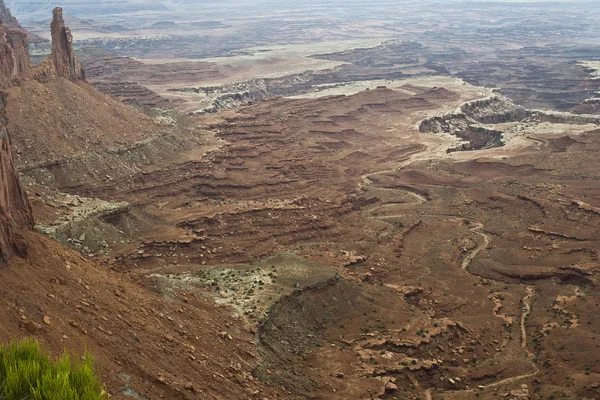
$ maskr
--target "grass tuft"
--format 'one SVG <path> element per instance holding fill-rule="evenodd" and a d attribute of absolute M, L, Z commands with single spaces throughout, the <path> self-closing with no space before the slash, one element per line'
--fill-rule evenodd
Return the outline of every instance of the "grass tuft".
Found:
<path fill-rule="evenodd" d="M 108 398 L 104 393 L 102 384 L 96 376 L 91 355 L 86 353 L 80 362 L 74 361 L 66 351 L 57 361 L 52 361 L 41 349 L 38 342 L 32 339 L 27 339 L 20 341 L 13 342 L 7 346 L 0 346 L 0 400 L 104 400 Z"/>

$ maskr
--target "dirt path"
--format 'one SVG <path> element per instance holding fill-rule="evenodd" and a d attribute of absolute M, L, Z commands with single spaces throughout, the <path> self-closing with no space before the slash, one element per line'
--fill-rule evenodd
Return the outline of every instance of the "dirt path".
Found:
<path fill-rule="evenodd" d="M 529 285 L 526 290 L 526 296 L 522 300 L 523 308 L 523 312 L 521 316 L 521 335 L 522 341 L 521 345 L 523 349 L 527 349 L 527 341 L 526 324 L 526 320 L 531 311 L 531 299 L 535 293 L 535 289 Z"/>
<path fill-rule="evenodd" d="M 490 388 L 522 380 L 533 376 L 537 374 L 539 370 L 533 361 L 535 355 L 527 350 L 526 320 L 531 311 L 531 300 L 535 293 L 535 287 L 528 286 L 526 290 L 526 295 L 522 298 L 523 311 L 521 315 L 521 321 L 520 325 L 521 329 L 521 347 L 525 350 L 533 368 L 532 372 L 518 376 L 504 379 L 485 386 L 485 388 Z"/>
<path fill-rule="evenodd" d="M 358 191 L 372 183 L 370 177 L 391 172 L 397 172 L 418 161 L 427 161 L 440 159 L 447 156 L 446 150 L 447 148 L 438 144 L 424 143 L 426 147 L 424 150 L 416 151 L 413 153 L 408 154 L 408 158 L 403 161 L 397 166 L 394 168 L 373 172 L 367 173 L 360 176 L 361 179 L 358 185 Z"/>
<path fill-rule="evenodd" d="M 427 400 L 431 400 L 433 399 L 431 393 L 433 389 L 429 388 L 431 389 L 426 390 L 424 394 L 425 395 L 425 399 Z"/>
<path fill-rule="evenodd" d="M 484 389 L 492 388 L 529 378 L 536 375 L 539 371 L 533 360 L 535 355 L 527 350 L 526 320 L 531 311 L 531 301 L 535 293 L 535 288 L 531 286 L 527 286 L 526 293 L 521 302 L 523 306 L 520 322 L 521 336 L 521 347 L 525 352 L 533 368 L 532 372 L 525 374 L 500 380 L 483 386 Z M 484 226 L 480 221 L 470 221 L 476 225 L 470 230 L 483 238 L 482 243 L 475 247 L 467 257 L 463 261 L 461 266 L 463 270 L 469 273 L 468 267 L 476 256 L 478 254 L 490 244 L 490 240 L 487 234 L 482 231 Z M 424 394 L 426 400 L 434 400 L 431 393 L 433 389 L 429 388 Z M 476 392 L 473 388 L 462 392 L 471 393 Z M 457 216 L 457 219 L 463 219 Z"/>
<path fill-rule="evenodd" d="M 477 234 L 483 238 L 483 243 L 478 244 L 478 245 L 463 261 L 462 266 L 461 264 L 462 269 L 468 272 L 468 267 L 477 254 L 488 246 L 490 242 L 488 235 L 481 231 L 484 227 L 484 225 L 478 221 L 475 221 L 476 226 L 470 229 L 471 231 Z"/>
<path fill-rule="evenodd" d="M 525 350 L 533 368 L 532 372 L 525 374 L 500 380 L 484 386 L 484 388 L 492 388 L 529 378 L 536 375 L 539 370 L 533 361 L 534 355 L 527 351 L 527 343 L 526 320 L 531 311 L 531 301 L 536 289 L 530 286 L 526 290 L 526 295 L 522 298 L 523 310 L 520 321 L 521 337 L 521 347 Z M 483 239 L 478 244 L 465 258 L 461 264 L 461 269 L 469 273 L 468 269 L 475 257 L 490 244 L 490 238 L 483 230 L 485 226 L 479 221 L 473 220 L 469 220 L 473 226 L 469 229 Z M 429 150 L 425 150 L 417 155 L 422 157 L 412 157 L 396 169 L 386 170 L 368 174 L 361 176 L 363 182 L 358 186 L 361 188 L 371 183 L 370 176 L 399 170 L 418 160 L 427 159 L 421 156 Z M 375 216 L 371 214 L 375 211 L 383 206 L 378 206 L 368 211 L 373 218 L 382 219 L 387 219 L 397 217 L 402 217 L 409 214 L 402 214 L 382 216 Z M 402 190 L 418 199 L 416 203 L 422 204 L 428 201 L 425 197 L 408 190 Z M 434 388 L 429 388 L 424 393 L 425 400 L 433 400 L 432 392 Z M 463 221 L 465 218 L 458 216 L 452 216 L 458 221 Z M 472 389 L 463 391 L 469 393 L 476 392 Z"/>

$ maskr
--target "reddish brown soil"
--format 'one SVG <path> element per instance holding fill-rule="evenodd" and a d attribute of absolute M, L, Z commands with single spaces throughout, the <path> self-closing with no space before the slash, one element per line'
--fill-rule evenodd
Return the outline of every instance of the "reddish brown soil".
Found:
<path fill-rule="evenodd" d="M 109 232 L 111 252 L 105 256 L 119 272 L 111 272 L 116 282 L 120 273 L 157 294 L 150 295 L 138 286 L 126 290 L 152 299 L 175 315 L 181 300 L 162 305 L 192 278 L 211 273 L 222 277 L 254 267 L 255 263 L 284 251 L 335 270 L 338 276 L 305 286 L 292 284 L 292 294 L 273 297 L 267 315 L 251 310 L 207 308 L 205 312 L 227 318 L 228 312 L 240 314 L 245 322 L 256 327 L 258 360 L 253 374 L 300 397 L 325 399 L 404 398 L 464 399 L 528 396 L 598 397 L 600 322 L 596 315 L 600 302 L 598 291 L 600 204 L 598 133 L 531 135 L 506 148 L 446 154 L 451 141 L 417 131 L 418 122 L 428 114 L 452 110 L 478 95 L 467 88 L 450 90 L 410 86 L 398 91 L 377 89 L 352 96 L 297 100 L 274 98 L 237 111 L 186 122 L 199 127 L 203 136 L 187 146 L 150 156 L 142 162 L 124 156 L 107 181 L 81 178 L 93 167 L 78 159 L 57 168 L 76 172 L 48 182 L 49 189 L 130 202 L 132 211 L 89 222 L 82 232 Z M 200 303 L 225 300 L 228 282 L 224 278 L 186 287 L 189 302 L 194 292 Z M 212 365 L 191 372 L 186 364 L 175 364 L 169 373 L 174 377 L 203 374 L 209 385 Z M 111 286 L 94 300 L 103 309 L 115 290 Z M 209 331 L 229 330 L 248 336 L 241 328 L 226 328 L 220 318 Z M 228 142 L 205 155 L 214 134 Z M 208 335 L 199 339 L 207 349 L 220 338 Z M 149 380 L 162 370 L 157 367 L 145 367 L 152 372 L 136 375 Z M 27 179 L 39 179 L 45 169 L 27 170 Z M 121 342 L 105 349 L 115 355 L 124 354 Z M 139 310 L 135 297 L 124 308 Z M 154 384 L 147 388 L 139 381 L 140 390 L 158 390 Z M 121 324 L 110 331 L 124 335 Z M 183 325 L 189 340 L 192 324 Z M 253 343 L 244 341 L 245 351 L 251 351 Z M 100 330 L 96 345 L 105 339 Z M 72 310 L 61 306 L 61 316 Z M 138 350 L 149 354 L 142 342 Z M 89 335 L 97 321 L 87 327 Z"/>
<path fill-rule="evenodd" d="M 257 360 L 252 333 L 239 318 L 233 318 L 227 309 L 217 307 L 192 293 L 173 292 L 166 298 L 150 292 L 139 285 L 137 276 L 113 271 L 109 265 L 95 263 L 49 239 L 36 234 L 28 234 L 29 252 L 28 260 L 14 258 L 8 267 L 0 269 L 2 308 L 0 312 L 0 334 L 4 341 L 30 335 L 40 340 L 43 346 L 57 357 L 65 347 L 81 355 L 85 349 L 94 355 L 108 392 L 115 398 L 128 398 L 120 392 L 128 386 L 146 399 L 166 398 L 173 399 L 199 398 L 206 399 L 220 399 L 281 398 L 282 392 L 268 388 L 252 377 L 251 371 Z"/>
<path fill-rule="evenodd" d="M 7 107 L 8 126 L 12 136 L 13 148 L 20 166 L 25 167 L 56 160 L 94 150 L 111 148 L 116 149 L 150 137 L 158 133 L 159 127 L 149 118 L 138 112 L 133 108 L 95 90 L 84 82 L 76 84 L 61 78 L 44 84 L 31 80 L 25 81 L 22 85 L 9 89 L 6 103 Z"/>

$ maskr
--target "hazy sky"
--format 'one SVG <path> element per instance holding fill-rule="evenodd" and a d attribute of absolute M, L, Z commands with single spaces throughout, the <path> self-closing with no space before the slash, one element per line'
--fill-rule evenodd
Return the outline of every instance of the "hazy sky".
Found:
<path fill-rule="evenodd" d="M 181 8 L 201 11 L 207 7 L 216 12 L 221 6 L 225 9 L 239 8 L 235 11 L 254 10 L 263 7 L 267 10 L 298 8 L 316 6 L 329 7 L 336 10 L 352 9 L 385 8 L 389 3 L 391 10 L 403 5 L 418 9 L 420 5 L 425 9 L 436 3 L 434 9 L 439 10 L 441 4 L 451 4 L 455 7 L 462 3 L 471 7 L 475 4 L 483 5 L 487 3 L 497 5 L 502 3 L 509 4 L 534 4 L 540 6 L 547 4 L 555 7 L 560 4 L 566 8 L 579 7 L 584 3 L 597 10 L 600 5 L 600 0 L 555 0 L 551 1 L 543 0 L 92 0 L 4 0 L 8 7 L 12 9 L 14 15 L 23 22 L 30 20 L 44 20 L 55 6 L 60 6 L 64 8 L 66 13 L 82 17 L 90 17 L 148 11 L 167 11 Z"/>

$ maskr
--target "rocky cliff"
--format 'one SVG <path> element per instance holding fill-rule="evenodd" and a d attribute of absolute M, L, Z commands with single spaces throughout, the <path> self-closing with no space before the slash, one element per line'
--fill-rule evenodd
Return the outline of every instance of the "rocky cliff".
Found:
<path fill-rule="evenodd" d="M 53 10 L 53 20 L 51 24 L 52 46 L 51 54 L 50 58 L 56 71 L 57 76 L 66 78 L 73 81 L 80 80 L 85 80 L 85 74 L 83 69 L 83 65 L 77 58 L 73 50 L 73 38 L 70 29 L 65 26 L 62 8 L 58 7 Z"/>
<path fill-rule="evenodd" d="M 4 100 L 0 95 L 0 266 L 6 264 L 12 255 L 25 256 L 27 251 L 27 245 L 22 235 L 23 230 L 33 229 L 33 219 L 31 210 L 25 193 L 20 184 L 19 176 L 15 170 L 9 136 L 4 113 Z"/>
<path fill-rule="evenodd" d="M 7 8 L 3 0 L 0 0 L 0 23 L 4 25 L 19 25 L 15 17 L 12 16 L 10 9 Z"/>
<path fill-rule="evenodd" d="M 5 88 L 18 83 L 22 78 L 29 67 L 30 63 L 27 34 L 22 31 L 15 29 L 10 25 L 0 24 L 0 88 Z M 0 4 L 0 13 L 3 12 L 2 4 Z"/>
<path fill-rule="evenodd" d="M 18 84 L 25 78 L 30 67 L 29 41 L 32 35 L 20 26 L 2 0 L 0 0 L 0 90 Z M 39 81 L 46 81 L 62 77 L 74 81 L 86 79 L 82 64 L 75 56 L 72 45 L 72 35 L 69 28 L 65 26 L 61 7 L 54 10 L 53 20 L 51 24 L 52 40 L 52 47 L 51 56 L 40 66 L 35 68 L 31 75 Z"/>
<path fill-rule="evenodd" d="M 34 35 L 27 31 L 22 27 L 14 16 L 12 16 L 10 9 L 6 7 L 6 6 L 3 0 L 0 0 L 0 24 L 4 25 L 12 30 L 25 34 L 29 42 L 43 42 L 48 41 L 35 35 Z"/>
<path fill-rule="evenodd" d="M 33 228 L 33 216 L 25 192 L 21 186 L 18 174 L 15 169 L 5 109 L 4 93 L 0 91 L 0 265 L 5 265 L 13 255 L 25 256 L 27 251 L 27 245 L 23 235 L 25 231 Z M 0 0 L 0 89 L 6 89 L 19 84 L 26 78 L 31 67 L 30 63 L 28 43 L 28 34 L 11 14 L 2 0 Z M 49 70 L 52 76 L 63 77 L 73 80 L 83 79 L 83 71 L 80 64 L 72 52 L 70 31 L 65 27 L 62 18 L 62 10 L 56 9 L 54 15 L 54 20 L 52 24 L 53 43 L 53 50 Z"/>
<path fill-rule="evenodd" d="M 4 88 L 18 83 L 21 78 L 28 67 L 29 63 L 29 56 L 26 37 L 15 31 L 6 30 L 4 25 L 0 25 L 0 88 Z"/>

